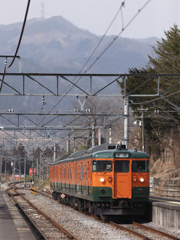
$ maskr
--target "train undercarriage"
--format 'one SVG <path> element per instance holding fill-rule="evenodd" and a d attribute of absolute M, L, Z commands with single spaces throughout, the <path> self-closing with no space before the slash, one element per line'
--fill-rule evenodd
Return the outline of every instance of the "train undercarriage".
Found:
<path fill-rule="evenodd" d="M 53 198 L 61 203 L 66 204 L 71 206 L 77 210 L 84 211 L 88 212 L 90 214 L 106 216 L 110 217 L 114 217 L 116 216 L 117 218 L 123 216 L 129 217 L 134 216 L 141 216 L 145 215 L 146 211 L 146 207 L 147 203 L 145 202 L 129 202 L 125 200 L 120 199 L 114 202 L 95 202 L 84 199 L 83 199 L 68 195 L 66 195 L 64 199 L 61 197 L 61 193 L 59 192 L 53 192 L 52 195 Z"/>

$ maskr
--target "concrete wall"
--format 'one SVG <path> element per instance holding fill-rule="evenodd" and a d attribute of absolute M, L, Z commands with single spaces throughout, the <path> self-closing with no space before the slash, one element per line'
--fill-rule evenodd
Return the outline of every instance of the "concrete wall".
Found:
<path fill-rule="evenodd" d="M 180 229 L 180 206 L 173 205 L 173 204 L 158 202 L 152 202 L 152 221 L 157 224 L 164 226 L 172 227 L 178 229 Z"/>

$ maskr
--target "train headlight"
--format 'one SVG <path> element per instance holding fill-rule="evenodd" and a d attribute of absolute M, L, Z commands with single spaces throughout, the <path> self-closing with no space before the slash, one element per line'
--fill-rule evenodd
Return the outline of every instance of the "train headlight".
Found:
<path fill-rule="evenodd" d="M 144 182 L 144 178 L 142 177 L 138 180 L 140 180 L 140 182 Z"/>
<path fill-rule="evenodd" d="M 105 180 L 102 176 L 100 179 L 100 183 L 101 181 L 103 183 Z"/>

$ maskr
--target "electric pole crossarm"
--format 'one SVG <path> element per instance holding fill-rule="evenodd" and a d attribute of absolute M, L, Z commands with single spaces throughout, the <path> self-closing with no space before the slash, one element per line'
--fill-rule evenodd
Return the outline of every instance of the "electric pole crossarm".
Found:
<path fill-rule="evenodd" d="M 38 127 L 41 127 L 39 125 L 27 117 L 23 114 L 22 115 L 23 117 L 27 119 L 27 120 L 31 122 Z M 15 113 L 14 115 L 16 115 Z"/>
<path fill-rule="evenodd" d="M 131 97 L 160 97 L 160 95 L 158 94 L 132 94 L 127 96 Z"/>
<path fill-rule="evenodd" d="M 35 130 L 31 130 L 43 138 L 46 138 L 44 136 L 36 131 L 36 129 L 33 129 Z"/>
<path fill-rule="evenodd" d="M 118 79 L 122 77 L 121 76 L 112 81 L 108 84 L 93 94 L 92 96 L 95 96 L 96 95 L 103 90 L 108 87 L 112 84 L 118 80 L 120 80 Z"/>
<path fill-rule="evenodd" d="M 71 81 L 65 77 L 64 76 L 60 76 L 60 77 L 69 82 L 74 86 L 83 92 L 87 95 L 89 96 L 89 94 L 84 90 Z"/>
<path fill-rule="evenodd" d="M 170 101 L 163 97 L 161 97 L 162 99 L 177 109 L 180 110 L 180 107 Z"/>
<path fill-rule="evenodd" d="M 131 93 L 135 92 L 135 91 L 143 86 L 155 78 L 155 76 L 153 76 L 153 77 L 149 79 L 143 83 L 141 84 L 126 95 L 130 96 L 131 94 Z"/>
<path fill-rule="evenodd" d="M 29 136 L 28 136 L 20 131 L 19 130 L 15 130 L 17 131 L 29 139 L 30 139 Z"/>
<path fill-rule="evenodd" d="M 42 87 L 51 93 L 55 96 L 56 96 L 56 94 L 42 84 L 41 83 L 30 76 L 28 75 L 26 75 L 27 77 L 34 81 Z"/>
<path fill-rule="evenodd" d="M 1 117 L 5 119 L 9 122 L 16 126 L 17 128 L 18 126 L 18 125 L 14 123 L 5 117 L 1 114 L 0 115 Z"/>
<path fill-rule="evenodd" d="M 8 139 L 6 137 L 5 140 L 15 146 L 17 145 L 15 144 Z"/>
<path fill-rule="evenodd" d="M 16 93 L 17 91 L 18 95 L 22 95 L 20 92 L 5 82 L 0 79 L 1 83 L 2 81 L 3 83 L 4 84 L 15 91 Z M 12 94 L 6 94 L 9 95 L 14 95 Z M 3 95 L 2 93 L 1 95 Z"/>
<path fill-rule="evenodd" d="M 57 116 L 55 117 L 44 124 L 43 123 L 42 127 L 46 126 L 46 125 L 54 120 L 60 116 Z"/>

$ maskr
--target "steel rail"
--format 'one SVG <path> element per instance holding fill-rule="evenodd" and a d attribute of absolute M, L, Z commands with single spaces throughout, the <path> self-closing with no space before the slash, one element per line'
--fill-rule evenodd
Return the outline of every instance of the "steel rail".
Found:
<path fill-rule="evenodd" d="M 143 225 L 135 222 L 132 222 L 132 225 L 136 226 L 140 228 L 143 228 L 150 231 L 166 237 L 173 240 L 180 240 L 180 239 L 176 237 L 163 232 Z M 122 226 L 110 221 L 109 223 L 115 227 L 125 231 L 131 232 L 132 234 L 137 236 L 142 239 L 147 240 L 154 240 L 152 239 L 147 237 L 137 232 L 123 226 Z M 52 196 L 47 193 L 45 193 L 41 191 L 37 190 L 37 194 L 38 193 L 49 198 L 54 201 L 59 202 L 59 200 L 55 200 Z M 92 216 L 96 219 L 99 220 L 103 220 L 101 221 L 106 222 L 106 220 L 102 219 L 101 219 L 98 217 L 92 214 L 89 215 Z M 87 213 L 79 210 L 81 213 L 85 213 L 87 216 Z"/>
<path fill-rule="evenodd" d="M 24 196 L 14 189 L 13 189 L 17 195 L 18 194 L 21 197 L 36 210 L 48 220 L 56 227 L 70 238 L 70 239 L 77 240 L 74 236 L 65 229 L 62 227 L 51 218 L 39 209 L 27 199 Z M 30 218 L 25 212 L 18 202 L 9 191 L 10 190 L 7 190 L 10 195 L 16 203 L 25 214 L 32 223 L 39 232 L 44 238 L 45 239 L 47 239 L 42 232 L 38 227 L 39 226 L 35 226 L 36 225 L 32 219 L 30 219 Z M 15 182 L 14 185 L 16 184 Z M 13 184 L 12 182 L 11 184 Z"/>
<path fill-rule="evenodd" d="M 173 240 L 180 240 L 179 238 L 173 236 L 166 233 L 160 231 L 153 228 L 148 227 L 138 223 L 134 222 L 132 222 L 133 225 L 138 227 L 143 228 L 150 231 L 166 237 Z M 148 238 L 145 236 L 130 229 L 117 224 L 113 222 L 108 222 L 115 227 L 116 227 L 122 230 L 130 232 L 134 235 L 135 235 L 141 238 L 141 239 L 148 240 L 154 240 L 150 238 Z M 48 197 L 48 193 L 45 193 L 41 191 L 37 190 L 37 193 L 41 193 L 40 194 L 47 197 L 56 202 L 60 202 L 59 201 L 54 199 L 53 197 L 49 196 Z M 96 215 L 91 214 L 95 219 L 100 220 L 101 220 L 100 218 L 95 216 Z M 85 212 L 81 211 L 79 212 L 83 213 Z"/>
<path fill-rule="evenodd" d="M 122 226 L 110 221 L 109 223 L 113 226 L 122 230 L 125 231 L 129 232 L 138 237 L 141 239 L 146 240 L 154 240 L 150 238 L 148 238 L 145 236 L 137 232 L 123 226 Z"/>
<path fill-rule="evenodd" d="M 178 240 L 180 239 L 173 236 L 158 230 L 157 230 L 153 228 L 148 227 L 138 223 L 134 222 L 132 222 L 132 224 L 140 228 L 141 228 L 154 232 L 158 234 L 169 238 L 170 239 L 174 240 Z"/>
<path fill-rule="evenodd" d="M 42 237 L 46 240 L 48 240 L 44 234 L 38 227 L 31 217 L 26 213 L 18 202 L 10 192 L 7 194 L 9 194 L 15 203 L 15 205 L 17 205 L 25 215 L 32 224 Z"/>
<path fill-rule="evenodd" d="M 20 194 L 15 190 L 16 193 L 18 194 L 26 201 L 41 214 L 47 219 L 51 222 L 59 229 L 64 232 L 68 237 L 69 235 L 70 240 L 71 239 L 77 240 L 74 236 L 65 229 L 62 227 L 51 218 L 39 209 L 27 199 L 22 195 Z"/>

